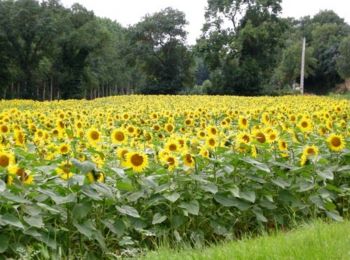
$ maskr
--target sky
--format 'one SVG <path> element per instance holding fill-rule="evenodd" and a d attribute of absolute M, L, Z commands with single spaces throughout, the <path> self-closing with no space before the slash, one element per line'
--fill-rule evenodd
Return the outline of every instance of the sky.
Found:
<path fill-rule="evenodd" d="M 66 7 L 70 7 L 74 3 L 78 2 L 90 10 L 93 10 L 96 15 L 102 17 L 106 17 L 119 22 L 124 26 L 126 26 L 134 24 L 141 20 L 145 15 L 153 13 L 170 6 L 185 12 L 186 18 L 189 23 L 186 29 L 189 33 L 186 41 L 190 44 L 194 44 L 196 40 L 200 35 L 202 26 L 204 23 L 204 16 L 207 0 L 60 0 Z M 334 10 L 338 15 L 346 20 L 346 22 L 350 24 L 350 0 L 283 0 L 282 3 L 283 11 L 282 16 L 299 18 L 308 15 L 312 16 L 322 10 L 327 9 Z"/>

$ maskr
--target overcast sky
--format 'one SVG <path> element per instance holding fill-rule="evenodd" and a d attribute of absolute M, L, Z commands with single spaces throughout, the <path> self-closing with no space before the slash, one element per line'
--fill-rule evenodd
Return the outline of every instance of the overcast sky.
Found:
<path fill-rule="evenodd" d="M 194 44 L 196 38 L 200 35 L 202 26 L 204 22 L 204 14 L 207 0 L 61 0 L 66 7 L 70 7 L 74 3 L 78 2 L 90 10 L 93 10 L 97 16 L 107 17 L 120 23 L 125 26 L 137 23 L 145 14 L 155 12 L 170 6 L 185 12 L 190 25 L 186 28 L 189 33 L 188 38 L 188 44 Z M 319 10 L 328 9 L 334 10 L 341 17 L 350 23 L 350 0 L 283 0 L 282 6 L 283 8 L 283 16 L 286 17 L 290 16 L 297 18 L 303 16 L 316 14 Z"/>

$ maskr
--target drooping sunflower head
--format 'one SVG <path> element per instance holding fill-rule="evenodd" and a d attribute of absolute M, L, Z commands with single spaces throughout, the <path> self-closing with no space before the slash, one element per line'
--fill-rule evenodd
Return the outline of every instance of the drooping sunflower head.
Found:
<path fill-rule="evenodd" d="M 195 166 L 195 162 L 194 159 L 191 154 L 188 153 L 183 156 L 183 161 L 184 165 L 190 168 L 193 168 Z"/>

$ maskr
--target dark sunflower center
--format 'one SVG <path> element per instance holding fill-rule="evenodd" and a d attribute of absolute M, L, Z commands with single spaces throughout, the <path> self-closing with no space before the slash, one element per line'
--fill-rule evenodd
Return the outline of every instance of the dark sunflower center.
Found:
<path fill-rule="evenodd" d="M 139 166 L 143 164 L 144 160 L 145 159 L 141 156 L 137 154 L 136 154 L 131 157 L 131 161 L 132 165 L 137 166 Z"/>
<path fill-rule="evenodd" d="M 92 131 L 90 135 L 91 139 L 96 140 L 100 139 L 99 138 L 99 133 L 96 131 Z"/>
<path fill-rule="evenodd" d="M 114 138 L 118 141 L 123 141 L 125 137 L 123 133 L 121 132 L 116 132 L 114 137 L 116 137 Z"/>
<path fill-rule="evenodd" d="M 337 147 L 339 147 L 341 145 L 341 141 L 340 138 L 337 137 L 333 137 L 331 141 L 332 146 Z"/>
<path fill-rule="evenodd" d="M 9 161 L 10 161 L 9 157 L 5 155 L 1 155 L 0 158 L 0 166 L 5 167 L 7 167 L 9 165 Z"/>

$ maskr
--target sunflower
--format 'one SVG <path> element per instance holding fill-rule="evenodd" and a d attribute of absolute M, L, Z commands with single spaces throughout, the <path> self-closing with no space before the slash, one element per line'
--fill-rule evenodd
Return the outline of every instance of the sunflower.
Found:
<path fill-rule="evenodd" d="M 200 149 L 199 153 L 202 157 L 209 158 L 210 154 L 208 148 L 204 146 Z"/>
<path fill-rule="evenodd" d="M 262 144 L 266 142 L 267 140 L 266 136 L 264 132 L 260 130 L 256 130 L 255 132 L 254 130 L 254 136 L 256 140 L 257 141 Z"/>
<path fill-rule="evenodd" d="M 195 164 L 195 161 L 191 154 L 188 153 L 183 156 L 183 161 L 184 165 L 190 168 L 194 168 Z"/>
<path fill-rule="evenodd" d="M 0 124 L 0 133 L 5 134 L 7 134 L 8 133 L 10 129 L 9 128 L 6 124 L 2 124 L 1 126 Z"/>
<path fill-rule="evenodd" d="M 284 151 L 283 152 L 288 150 L 288 146 L 286 142 L 287 141 L 285 141 L 281 139 L 278 141 L 278 147 L 280 151 Z"/>
<path fill-rule="evenodd" d="M 128 152 L 126 156 L 126 166 L 133 169 L 133 171 L 137 172 L 141 172 L 145 170 L 148 166 L 148 156 L 145 154 L 141 152 Z"/>
<path fill-rule="evenodd" d="M 330 150 L 337 152 L 339 152 L 343 150 L 345 148 L 346 144 L 346 143 L 343 136 L 335 134 L 331 134 L 327 139 L 327 143 Z"/>
<path fill-rule="evenodd" d="M 125 130 L 120 129 L 116 129 L 112 131 L 111 135 L 112 143 L 115 144 L 121 144 L 127 142 L 127 136 L 125 132 L 123 131 Z"/>
<path fill-rule="evenodd" d="M 168 133 L 172 133 L 173 132 L 175 128 L 173 124 L 169 123 L 165 125 L 165 129 Z"/>
<path fill-rule="evenodd" d="M 16 145 L 19 146 L 24 146 L 25 142 L 25 134 L 20 130 L 16 130 L 14 134 L 14 140 Z"/>
<path fill-rule="evenodd" d="M 101 133 L 97 130 L 98 129 L 92 128 L 87 131 L 87 136 L 88 142 L 92 145 L 96 145 L 97 143 L 101 141 Z"/>
<path fill-rule="evenodd" d="M 315 157 L 319 154 L 319 150 L 316 146 L 312 145 L 313 146 L 306 146 L 303 150 L 303 151 L 300 162 L 301 166 L 304 166 L 308 160 L 309 159 Z"/>
<path fill-rule="evenodd" d="M 313 128 L 312 123 L 312 121 L 311 120 L 307 118 L 303 118 L 303 120 L 302 118 L 298 124 L 298 128 L 303 132 L 308 133 L 306 132 L 311 132 Z"/>
<path fill-rule="evenodd" d="M 93 170 L 94 171 L 88 172 L 86 176 L 90 184 L 97 182 L 100 183 L 104 183 L 105 181 L 105 175 L 103 173 L 99 172 L 97 172 Z"/>
<path fill-rule="evenodd" d="M 209 136 L 214 136 L 218 135 L 219 132 L 216 126 L 208 126 L 206 129 Z"/>
<path fill-rule="evenodd" d="M 249 144 L 251 141 L 251 135 L 249 133 L 245 132 L 243 132 L 239 133 L 236 137 L 236 142 L 238 143 L 242 143 Z"/>
<path fill-rule="evenodd" d="M 249 123 L 248 119 L 242 116 L 240 116 L 238 120 L 238 125 L 240 129 L 247 129 L 249 127 Z"/>
<path fill-rule="evenodd" d="M 208 137 L 206 140 L 206 144 L 208 148 L 212 148 L 212 149 L 217 147 L 218 145 L 218 140 L 217 142 L 216 138 L 212 137 Z"/>
<path fill-rule="evenodd" d="M 73 177 L 73 173 L 71 172 L 73 165 L 69 162 L 62 162 L 56 170 L 55 170 L 58 176 L 60 176 L 62 179 L 67 180 Z"/>
<path fill-rule="evenodd" d="M 169 155 L 164 158 L 165 165 L 167 166 L 167 167 L 169 171 L 171 171 L 175 170 L 175 169 L 178 165 L 178 161 L 176 157 Z"/>
<path fill-rule="evenodd" d="M 170 140 L 166 143 L 165 150 L 166 150 L 170 152 L 175 152 L 179 151 L 180 147 L 180 144 L 175 140 Z"/>
<path fill-rule="evenodd" d="M 66 155 L 70 153 L 71 149 L 71 148 L 69 144 L 61 144 L 58 148 L 59 153 L 63 155 Z"/>
<path fill-rule="evenodd" d="M 0 167 L 6 168 L 11 165 L 15 163 L 15 158 L 13 154 L 4 152 L 0 152 Z"/>
<path fill-rule="evenodd" d="M 18 177 L 20 181 L 24 184 L 29 185 L 33 183 L 33 177 L 30 173 L 29 171 L 25 171 L 24 169 L 19 167 L 16 165 L 11 165 L 13 166 L 9 166 L 8 170 L 10 174 Z"/>

